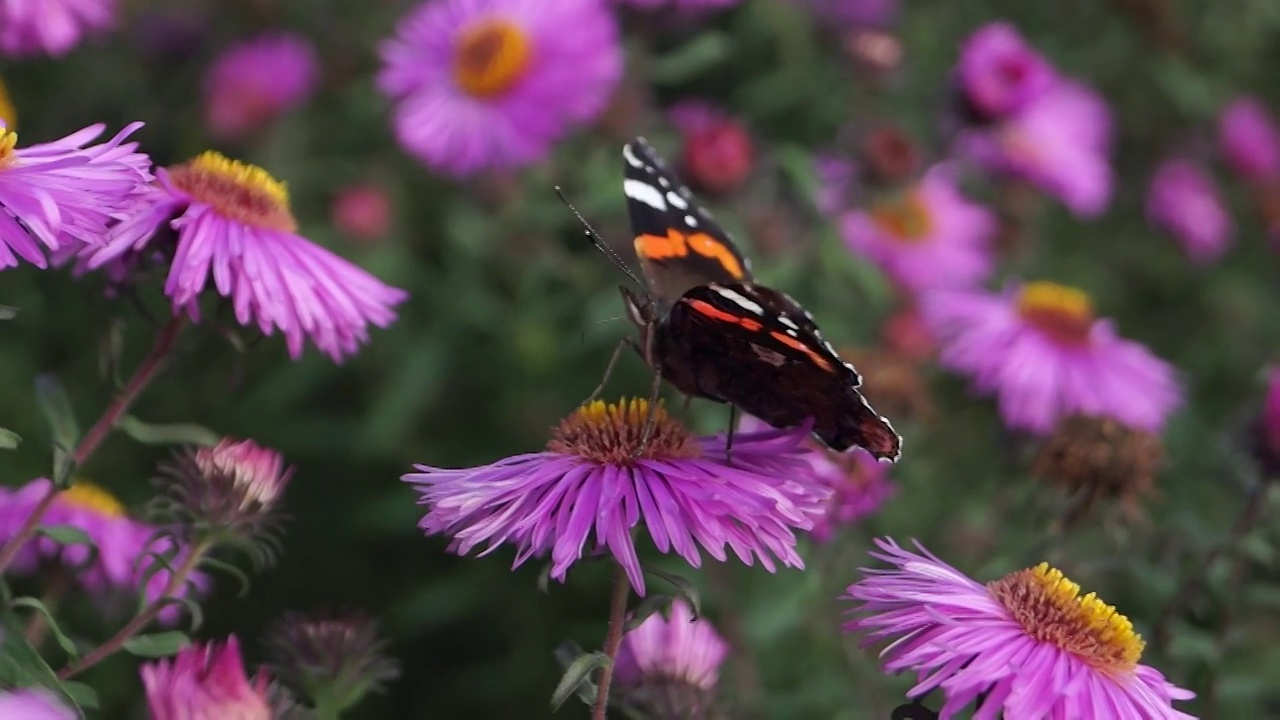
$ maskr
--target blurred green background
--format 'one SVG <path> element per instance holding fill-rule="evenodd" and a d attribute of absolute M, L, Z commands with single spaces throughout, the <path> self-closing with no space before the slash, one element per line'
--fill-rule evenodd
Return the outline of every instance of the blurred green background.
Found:
<path fill-rule="evenodd" d="M 397 322 L 343 367 L 312 352 L 292 363 L 278 338 L 257 342 L 242 356 L 214 333 L 188 336 L 180 363 L 144 396 L 135 413 L 148 422 L 189 421 L 278 448 L 298 469 L 287 496 L 285 551 L 278 566 L 255 577 L 250 596 L 238 600 L 234 581 L 219 582 L 201 636 L 240 635 L 255 663 L 262 627 L 287 610 L 360 607 L 379 617 L 404 676 L 350 717 L 543 717 L 559 671 L 550 653 L 562 639 L 597 648 L 605 631 L 609 568 L 584 562 L 545 595 L 536 591 L 537 562 L 511 573 L 509 550 L 478 560 L 448 555 L 445 539 L 421 537 L 414 493 L 397 479 L 415 462 L 458 467 L 541 447 L 549 429 L 592 390 L 616 341 L 629 332 L 615 290 L 625 278 L 586 242 L 551 190 L 561 183 L 584 213 L 621 247 L 627 235 L 619 176 L 621 142 L 639 132 L 673 154 L 677 138 L 661 107 L 692 96 L 716 101 L 746 121 L 761 157 L 749 188 L 710 205 L 726 227 L 755 252 L 758 275 L 806 303 L 836 345 L 870 345 L 895 300 L 876 270 L 852 258 L 804 197 L 809 155 L 831 145 L 843 128 L 895 123 L 936 157 L 957 41 L 986 21 L 1008 18 L 1066 74 L 1084 79 L 1105 95 L 1117 115 L 1118 194 L 1102 219 L 1083 223 L 1049 200 L 1036 206 L 1001 273 L 1077 284 L 1092 293 L 1100 312 L 1181 370 L 1189 400 L 1165 434 L 1168 460 L 1144 523 L 1130 525 L 1096 518 L 1064 537 L 1045 536 L 1056 506 L 1027 475 L 1031 447 L 1004 432 L 991 402 L 970 396 L 961 380 L 934 372 L 928 377 L 934 420 L 900 424 L 906 452 L 892 473 L 899 491 L 881 512 L 822 547 L 804 542 L 809 570 L 768 573 L 735 565 L 683 572 L 705 588 L 708 617 L 746 651 L 725 678 L 768 718 L 886 718 L 912 682 L 879 674 L 874 654 L 841 635 L 839 593 L 856 578 L 871 536 L 916 539 L 983 582 L 1045 558 L 1128 615 L 1145 633 L 1196 559 L 1228 533 L 1251 479 L 1240 433 L 1260 399 L 1260 374 L 1280 342 L 1277 261 L 1248 197 L 1226 180 L 1239 231 L 1236 245 L 1218 266 L 1193 268 L 1173 241 L 1148 229 L 1141 204 L 1152 165 L 1172 149 L 1211 155 L 1216 113 L 1243 90 L 1279 101 L 1280 4 L 1267 1 L 1085 0 L 1073 3 L 904 0 L 902 20 L 892 31 L 904 55 L 891 73 L 874 73 L 850 60 L 839 37 L 794 2 L 754 0 L 684 25 L 625 18 L 629 87 L 645 89 L 637 104 L 561 144 L 550 161 L 524 171 L 464 183 L 433 175 L 399 151 L 389 130 L 387 102 L 374 88 L 375 48 L 410 4 L 323 0 L 134 2 L 117 32 L 60 60 L 6 61 L 0 70 L 18 109 L 21 144 L 54 139 L 93 122 L 148 122 L 137 137 L 159 165 L 180 162 L 210 146 L 200 115 L 201 73 L 221 48 L 258 30 L 290 28 L 317 43 L 323 62 L 323 88 L 311 102 L 250 142 L 216 148 L 263 166 L 289 184 L 302 233 L 412 293 Z M 68 388 L 83 426 L 97 415 L 111 392 L 98 370 L 98 346 L 113 322 L 125 321 L 127 369 L 146 351 L 150 327 L 130 305 L 102 302 L 99 284 L 26 267 L 0 275 L 0 302 L 22 310 L 0 329 L 0 422 L 25 438 L 19 451 L 0 454 L 0 480 L 15 485 L 49 472 L 48 435 L 33 400 L 36 374 L 53 371 Z M 1202 696 L 1183 709 L 1211 718 L 1265 717 L 1280 712 L 1275 534 L 1265 522 L 1246 541 L 1249 576 L 1226 624 L 1217 575 L 1164 648 L 1151 648 L 1143 659 Z M 116 434 L 82 472 L 136 506 L 147 500 L 152 467 L 168 452 Z M 395 209 L 390 235 L 372 243 L 345 238 L 330 224 L 329 205 L 339 187 L 367 180 L 388 189 Z M 136 660 L 119 656 L 86 677 L 102 694 L 101 718 L 141 716 Z M 191 19 L 192 40 L 164 49 L 147 22 L 159 18 Z M 637 358 L 627 356 L 608 393 L 646 393 L 648 375 Z M 696 402 L 689 414 L 704 431 L 722 427 L 724 409 Z M 759 235 L 780 218 L 790 241 L 767 253 Z M 106 637 L 84 612 L 72 624 L 86 637 Z M 587 716 L 573 700 L 557 717 Z M 998 200 L 992 189 L 973 188 L 975 197 Z"/>

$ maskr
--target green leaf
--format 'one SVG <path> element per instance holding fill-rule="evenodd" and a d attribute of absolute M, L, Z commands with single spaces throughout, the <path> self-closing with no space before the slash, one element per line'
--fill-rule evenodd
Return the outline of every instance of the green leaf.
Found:
<path fill-rule="evenodd" d="M 49 425 L 52 433 L 54 454 L 54 466 L 53 481 L 58 487 L 67 488 L 75 465 L 71 453 L 80 436 L 79 427 L 72 410 L 70 402 L 60 382 L 51 374 L 43 374 L 36 377 L 36 394 L 37 402 Z"/>
<path fill-rule="evenodd" d="M 629 631 L 634 629 L 644 622 L 649 616 L 661 612 L 668 607 L 674 598 L 670 595 L 658 593 L 652 593 L 645 597 L 634 609 L 625 624 L 625 630 Z"/>
<path fill-rule="evenodd" d="M 583 694 L 580 690 L 587 684 L 592 673 L 611 664 L 610 658 L 601 652 L 580 655 L 569 664 L 553 693 L 551 700 L 551 708 L 556 711 L 573 694 Z M 590 692 L 589 699 L 583 698 L 588 705 L 594 702 L 596 692 Z"/>
<path fill-rule="evenodd" d="M 155 633 L 138 635 L 126 641 L 123 646 L 126 651 L 139 657 L 150 658 L 169 657 L 191 644 L 187 634 L 181 631 L 163 631 Z"/>
<path fill-rule="evenodd" d="M 71 707 L 76 707 L 75 703 L 55 674 L 25 638 L 24 629 L 19 617 L 6 609 L 0 617 L 0 687 L 19 687 L 42 686 L 54 692 L 62 702 Z M 77 707 L 77 716 L 83 719 L 83 714 Z"/>
<path fill-rule="evenodd" d="M 774 147 L 774 154 L 784 175 L 796 188 L 798 193 L 807 203 L 812 203 L 819 193 L 820 187 L 819 179 L 813 163 L 812 153 L 797 145 L 786 144 Z"/>
<path fill-rule="evenodd" d="M 711 31 L 700 33 L 688 42 L 655 60 L 649 69 L 649 78 L 655 85 L 680 84 L 706 71 L 715 65 L 722 62 L 729 56 L 731 44 L 726 34 L 722 32 Z"/>
<path fill-rule="evenodd" d="M 675 587 L 679 593 L 691 606 L 694 621 L 701 616 L 700 594 L 690 581 L 682 576 L 648 565 L 641 564 L 644 572 L 668 583 Z"/>
<path fill-rule="evenodd" d="M 74 659 L 79 657 L 79 651 L 74 642 L 62 632 L 56 619 L 48 608 L 42 601 L 34 597 L 18 597 L 9 602 L 10 607 L 25 607 L 41 613 L 44 617 L 50 632 L 54 635 L 56 641 L 68 656 Z"/>
<path fill-rule="evenodd" d="M 0 427 L 0 450 L 9 450 L 16 449 L 21 441 L 21 437 L 12 431 Z"/>
<path fill-rule="evenodd" d="M 216 558 L 206 556 L 200 560 L 200 566 L 203 568 L 212 568 L 229 574 L 240 582 L 240 589 L 236 598 L 242 598 L 246 597 L 250 589 L 250 581 L 248 575 L 241 569 L 238 566 Z"/>
<path fill-rule="evenodd" d="M 191 623 L 188 632 L 192 634 L 196 633 L 203 623 L 203 612 L 201 607 L 192 597 L 182 596 L 175 597 L 171 596 L 158 599 L 157 603 L 162 609 L 169 605 L 181 605 L 186 609 L 191 619 Z"/>
<path fill-rule="evenodd" d="M 98 695 L 95 689 L 84 683 L 77 681 L 66 681 L 63 686 L 68 695 L 73 699 L 77 706 L 83 709 L 94 710 L 100 709 L 100 704 Z"/>
<path fill-rule="evenodd" d="M 153 445 L 179 444 L 205 446 L 215 446 L 221 438 L 217 433 L 201 425 L 188 423 L 157 424 L 147 423 L 131 415 L 126 415 L 117 420 L 116 427 L 133 439 L 144 444 Z"/>

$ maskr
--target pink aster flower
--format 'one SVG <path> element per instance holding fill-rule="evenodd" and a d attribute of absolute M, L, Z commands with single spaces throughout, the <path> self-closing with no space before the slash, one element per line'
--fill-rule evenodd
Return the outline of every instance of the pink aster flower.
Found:
<path fill-rule="evenodd" d="M 42 268 L 49 266 L 45 253 L 72 254 L 87 245 L 100 245 L 105 241 L 108 225 L 134 207 L 151 178 L 149 157 L 136 151 L 137 142 L 122 142 L 143 124 L 134 122 L 104 144 L 89 145 L 106 127 L 96 124 L 56 141 L 16 149 L 17 134 L 0 126 L 0 270 L 18 265 L 20 259 Z"/>
<path fill-rule="evenodd" d="M 77 45 L 84 35 L 108 29 L 114 24 L 117 0 L 0 0 L 0 53 L 17 57 L 43 54 L 57 57 L 65 54 Z"/>
<path fill-rule="evenodd" d="M 840 214 L 850 206 L 858 179 L 858 168 L 854 163 L 834 153 L 820 153 L 813 158 L 813 167 L 818 183 L 813 199 L 816 208 L 824 215 L 833 216 Z"/>
<path fill-rule="evenodd" d="M 158 528 L 131 518 L 122 504 L 103 488 L 86 481 L 79 481 L 69 489 L 60 493 L 42 519 L 41 527 L 70 526 L 83 531 L 95 545 L 96 553 L 92 563 L 86 566 L 91 550 L 83 545 L 60 545 L 47 537 L 39 537 L 26 543 L 20 550 L 12 566 L 16 573 L 35 573 L 44 562 L 58 562 L 71 570 L 77 583 L 90 593 L 137 592 L 147 569 L 152 563 L 146 556 L 147 551 L 163 552 L 173 540 L 152 540 Z M 0 490 L 0 543 L 14 536 L 48 491 L 50 484 L 48 479 L 38 478 L 15 490 Z M 162 569 L 147 579 L 145 593 L 148 600 L 157 600 L 170 580 L 170 571 Z M 186 590 L 203 590 L 211 584 L 203 573 L 194 573 Z M 162 613 L 162 620 L 177 620 L 178 607 L 171 607 Z"/>
<path fill-rule="evenodd" d="M 1007 426 L 1040 434 L 1049 433 L 1059 418 L 1075 413 L 1106 416 L 1132 427 L 1157 434 L 1170 414 L 1181 404 L 1181 393 L 1174 369 L 1138 343 L 1119 337 L 1110 321 L 1096 318 L 1088 294 L 1073 288 L 1039 280 L 999 293 L 980 291 L 938 291 L 924 296 L 920 311 L 939 338 L 941 365 L 971 377 L 977 391 L 996 394 L 1002 416 Z"/>
<path fill-rule="evenodd" d="M 396 36 L 380 46 L 384 63 L 377 84 L 396 104 L 393 123 L 401 146 L 429 166 L 458 176 L 486 169 L 523 166 L 547 157 L 552 145 L 573 126 L 592 121 L 604 110 L 623 71 L 623 54 L 614 20 L 601 0 L 559 0 L 552 4 L 537 0 L 444 0 L 422 3 L 400 23 Z"/>
<path fill-rule="evenodd" d="M 1172 708 L 1172 701 L 1190 699 L 1196 694 L 1169 683 L 1157 669 L 1139 663 L 1145 644 L 1128 619 L 1091 593 L 1082 597 L 1077 585 L 1046 564 L 1015 572 L 982 586 L 919 546 L 920 555 L 903 549 L 890 539 L 876 540 L 879 551 L 870 555 L 893 566 L 889 569 L 863 569 L 864 579 L 850 586 L 844 598 L 858 603 L 850 612 L 859 616 L 845 625 L 846 632 L 866 633 L 865 645 L 887 638 L 895 639 L 882 653 L 886 672 L 915 671 L 919 682 L 906 693 L 916 699 L 940 688 L 946 699 L 938 715 L 944 720 L 961 715 L 968 706 L 976 704 L 975 718 L 1142 718 L 1166 720 L 1191 720 L 1191 716 Z"/>
<path fill-rule="evenodd" d="M 371 184 L 358 184 L 342 188 L 333 198 L 331 206 L 331 221 L 336 228 L 347 236 L 360 241 L 373 242 L 383 239 L 390 230 L 393 212 L 390 198 L 384 188 Z"/>
<path fill-rule="evenodd" d="M 1057 81 L 1057 74 L 1049 62 L 1027 43 L 1012 24 L 1007 22 L 992 22 L 978 29 L 962 45 L 958 65 L 958 77 L 962 91 L 971 108 L 985 119 L 1000 118 L 1022 110 L 1045 94 Z"/>
<path fill-rule="evenodd" d="M 1184 159 L 1170 159 L 1160 164 L 1151 181 L 1146 198 L 1146 210 L 1149 223 L 1174 235 L 1192 261 L 1202 264 L 1216 260 L 1228 248 L 1233 230 L 1233 222 L 1219 194 L 1212 178 L 1200 165 Z"/>
<path fill-rule="evenodd" d="M 251 681 L 247 676 L 236 637 L 232 635 L 223 643 L 197 643 L 181 651 L 172 658 L 143 664 L 140 671 L 152 720 L 214 720 L 222 718 L 235 718 L 239 720 L 271 720 L 273 715 L 268 696 L 269 677 L 260 670 Z"/>
<path fill-rule="evenodd" d="M 623 637 L 616 660 L 615 678 L 628 705 L 643 707 L 647 712 L 646 717 L 681 718 L 705 718 L 714 703 L 714 693 L 719 680 L 719 670 L 729 652 L 729 646 L 706 618 L 694 618 L 693 611 L 685 601 L 676 598 L 671 604 L 668 619 L 655 612 Z"/>
<path fill-rule="evenodd" d="M 994 268 L 992 241 L 997 229 L 997 219 L 991 211 L 966 199 L 953 182 L 946 168 L 937 165 L 918 181 L 897 194 L 880 201 L 867 210 L 851 210 L 842 217 L 841 230 L 846 244 L 856 253 L 874 262 L 897 284 L 912 293 L 937 288 L 953 288 L 973 286 L 985 280 Z"/>
<path fill-rule="evenodd" d="M 725 437 L 694 438 L 680 423 L 656 407 L 653 435 L 638 456 L 649 407 L 644 400 L 607 406 L 598 400 L 581 408 L 562 422 L 544 452 L 517 455 L 486 466 L 453 470 L 419 465 L 402 479 L 416 486 L 427 512 L 418 525 L 429 534 L 445 534 L 452 538 L 450 549 L 462 555 L 487 542 L 484 555 L 507 543 L 518 549 L 513 568 L 535 556 L 551 553 L 551 577 L 563 581 L 569 567 L 586 553 L 612 553 L 638 594 L 645 595 L 645 586 L 632 532 L 642 521 L 659 552 L 676 552 L 694 567 L 701 566 L 700 544 L 715 560 L 726 561 L 726 545 L 747 565 L 756 557 L 769 572 L 775 571 L 775 558 L 785 566 L 803 568 L 793 530 L 810 530 L 830 491 L 815 479 L 805 456 L 806 429 L 735 435 L 731 461 L 725 455 Z"/>
<path fill-rule="evenodd" d="M 77 712 L 63 704 L 52 692 L 40 687 L 26 687 L 9 691 L 0 692 L 0 718 L 9 718 L 15 720 L 75 720 L 80 716 Z"/>
<path fill-rule="evenodd" d="M 314 91 L 318 74 L 318 63 L 315 52 L 306 39 L 291 33 L 265 35 L 239 43 L 223 52 L 209 68 L 204 80 L 204 103 L 205 121 L 213 136 L 224 139 L 240 137 L 268 124 L 280 116 L 306 102 Z"/>
<path fill-rule="evenodd" d="M 297 234 L 297 224 L 290 210 L 285 186 L 261 168 L 231 160 L 215 152 L 207 152 L 184 164 L 158 170 L 158 183 L 145 206 L 113 229 L 104 248 L 93 250 L 87 265 L 95 269 L 111 263 L 127 263 L 140 253 L 154 251 L 162 243 L 173 242 L 172 260 L 164 290 L 176 312 L 185 311 L 194 319 L 198 318 L 198 300 L 210 286 L 233 303 L 236 320 L 243 325 L 255 323 L 264 334 L 283 333 L 291 357 L 298 358 L 307 339 L 336 362 L 341 362 L 368 339 L 368 326 L 387 327 L 395 318 L 394 306 L 405 300 L 406 292 L 386 285 L 367 272 Z M 160 230 L 167 226 L 176 231 L 176 240 L 168 240 Z"/>
<path fill-rule="evenodd" d="M 685 178 L 696 191 L 714 195 L 729 193 L 741 187 L 748 179 L 755 163 L 755 149 L 750 133 L 741 122 L 721 109 L 701 101 L 689 100 L 674 105 L 667 113 L 682 137 L 681 166 Z"/>
<path fill-rule="evenodd" d="M 1113 173 L 1109 163 L 1112 123 L 1110 111 L 1102 98 L 1086 86 L 1073 81 L 1062 80 L 1018 112 L 987 128 L 971 130 L 960 137 L 960 151 L 990 170 L 1025 180 L 1057 198 L 1073 212 L 1081 217 L 1092 217 L 1101 213 L 1109 203 L 1113 188 Z"/>
<path fill-rule="evenodd" d="M 1244 178 L 1255 181 L 1273 181 L 1280 177 L 1280 130 L 1268 108 L 1259 99 L 1249 96 L 1244 96 L 1236 99 L 1224 108 L 1219 119 L 1219 143 L 1226 162 Z"/>

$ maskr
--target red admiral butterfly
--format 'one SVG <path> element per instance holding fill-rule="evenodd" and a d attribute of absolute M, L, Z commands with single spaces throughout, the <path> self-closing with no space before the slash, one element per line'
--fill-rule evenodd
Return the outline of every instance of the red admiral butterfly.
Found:
<path fill-rule="evenodd" d="M 857 445 L 881 460 L 897 461 L 902 440 L 886 419 L 876 413 L 858 390 L 862 377 L 825 341 L 811 315 L 786 294 L 753 282 L 749 261 L 686 187 L 672 176 L 659 156 L 643 137 L 624 145 L 624 188 L 646 291 L 643 297 L 621 287 L 628 316 L 640 329 L 639 353 L 655 371 L 654 396 L 663 378 L 687 395 L 730 404 L 776 427 L 793 427 L 813 418 L 813 433 L 828 447 L 841 452 Z M 606 381 L 621 349 L 621 344 L 606 369 Z"/>

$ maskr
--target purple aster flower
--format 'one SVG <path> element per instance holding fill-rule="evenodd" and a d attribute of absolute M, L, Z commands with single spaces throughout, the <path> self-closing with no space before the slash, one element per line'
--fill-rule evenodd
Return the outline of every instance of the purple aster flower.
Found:
<path fill-rule="evenodd" d="M 224 139 L 240 137 L 268 124 L 280 116 L 306 102 L 314 91 L 318 74 L 318 63 L 314 49 L 306 39 L 291 33 L 267 34 L 239 43 L 223 52 L 208 69 L 204 82 L 204 101 L 205 121 L 213 136 Z"/>
<path fill-rule="evenodd" d="M 80 716 L 77 712 L 63 704 L 52 692 L 40 687 L 27 687 L 8 691 L 0 692 L 0 717 L 16 720 L 75 720 Z"/>
<path fill-rule="evenodd" d="M 971 108 L 985 119 L 1001 118 L 1020 111 L 1043 96 L 1058 81 L 1056 72 L 1049 62 L 1027 43 L 1012 24 L 1007 22 L 991 22 L 971 34 L 961 48 L 957 71 L 961 89 Z"/>
<path fill-rule="evenodd" d="M 158 170 L 158 181 L 144 206 L 113 229 L 104 248 L 93 250 L 87 266 L 94 269 L 113 263 L 126 263 L 164 243 L 172 242 L 172 260 L 164 290 L 176 312 L 185 311 L 196 320 L 199 297 L 211 284 L 220 296 L 231 298 L 237 321 L 244 326 L 255 322 L 267 336 L 278 330 L 284 335 L 291 358 L 299 357 L 307 338 L 337 363 L 354 353 L 368 338 L 368 326 L 387 327 L 395 318 L 394 306 L 405 300 L 406 292 L 386 285 L 365 271 L 297 234 L 297 224 L 290 210 L 286 187 L 264 170 L 209 151 L 184 164 Z M 167 225 L 176 231 L 176 240 L 159 230 Z"/>
<path fill-rule="evenodd" d="M 1082 84 L 1064 79 L 1018 112 L 987 128 L 971 130 L 960 137 L 960 151 L 990 170 L 1025 180 L 1056 197 L 1074 213 L 1083 217 L 1097 216 L 1106 208 L 1112 194 L 1113 173 L 1109 163 L 1111 124 L 1110 111 L 1101 97 Z"/>
<path fill-rule="evenodd" d="M 1168 232 L 1177 239 L 1193 262 L 1204 264 L 1218 259 L 1227 248 L 1234 228 L 1231 217 L 1223 203 L 1212 178 L 1204 168 L 1197 164 L 1183 159 L 1168 159 L 1158 167 L 1151 181 L 1146 198 L 1146 213 L 1151 224 Z"/>
<path fill-rule="evenodd" d="M 1233 170 L 1245 178 L 1254 181 L 1273 181 L 1280 177 L 1280 130 L 1268 108 L 1259 99 L 1249 96 L 1244 96 L 1236 99 L 1224 108 L 1219 119 L 1219 141 L 1222 154 Z"/>
<path fill-rule="evenodd" d="M 215 720 L 221 718 L 235 718 L 239 720 L 270 720 L 273 716 L 268 696 L 269 677 L 260 670 L 251 681 L 247 676 L 236 637 L 232 635 L 223 643 L 198 643 L 184 649 L 172 658 L 143 664 L 140 671 L 152 720 Z"/>
<path fill-rule="evenodd" d="M 135 151 L 138 143 L 122 141 L 143 125 L 134 122 L 104 144 L 88 145 L 106 129 L 104 124 L 93 125 L 56 141 L 16 149 L 17 134 L 0 126 L 0 270 L 19 265 L 19 258 L 41 268 L 48 267 L 47 253 L 71 254 L 87 245 L 100 245 L 105 241 L 108 225 L 134 207 L 151 178 L 149 157 Z"/>
<path fill-rule="evenodd" d="M 569 567 L 586 553 L 610 553 L 621 564 L 638 595 L 646 592 L 632 531 L 642 521 L 659 552 L 676 552 L 694 567 L 701 566 L 700 544 L 715 560 L 726 561 L 726 545 L 747 565 L 756 557 L 769 572 L 775 572 L 775 558 L 786 566 L 803 568 L 793 530 L 810 530 L 830 492 L 813 476 L 803 443 L 809 428 L 735 435 L 731 460 L 725 454 L 725 437 L 696 438 L 660 407 L 653 409 L 655 424 L 650 441 L 639 451 L 650 406 L 641 399 L 612 406 L 598 400 L 577 410 L 559 425 L 545 451 L 514 456 L 486 466 L 453 470 L 419 465 L 402 479 L 416 486 L 428 510 L 418 526 L 429 533 L 451 536 L 451 550 L 463 555 L 485 542 L 484 555 L 507 543 L 518 549 L 513 568 L 534 556 L 551 553 L 551 577 L 563 582 Z"/>
<path fill-rule="evenodd" d="M 1106 416 L 1132 427 L 1158 434 L 1168 416 L 1181 404 L 1181 393 L 1174 369 L 1138 343 L 1119 337 L 1110 321 L 1095 318 L 1090 298 L 1082 290 L 1042 281 L 1011 287 L 1004 294 L 981 291 L 937 291 L 923 296 L 921 310 L 941 344 L 940 362 L 943 366 L 971 377 L 977 391 L 997 394 L 1002 417 L 1009 427 L 1041 434 L 1050 432 L 1059 418 L 1075 413 Z"/>
<path fill-rule="evenodd" d="M 90 549 L 83 545 L 60 545 L 45 536 L 26 542 L 11 566 L 18 573 L 35 573 L 45 561 L 56 561 L 72 570 L 77 583 L 90 593 L 121 592 L 137 592 L 150 562 L 145 555 L 148 551 L 162 553 L 172 546 L 172 539 L 155 539 L 157 527 L 132 519 L 118 500 L 103 488 L 83 479 L 59 494 L 41 521 L 41 527 L 70 526 L 86 533 L 97 549 L 92 564 L 84 565 L 90 558 Z M 40 477 L 15 490 L 0 490 L 0 543 L 11 538 L 49 490 L 50 480 Z M 148 600 L 158 600 L 170 580 L 170 571 L 161 569 L 147 579 L 145 593 Z M 211 584 L 203 573 L 194 573 L 186 590 L 204 591 Z M 167 621 L 177 620 L 179 607 L 173 606 L 162 612 L 161 619 Z"/>
<path fill-rule="evenodd" d="M 715 703 L 715 692 L 719 679 L 719 670 L 729 652 L 729 646 L 706 618 L 696 618 L 686 601 L 675 599 L 670 606 L 669 619 L 655 612 L 623 637 L 616 660 L 615 678 L 626 704 L 646 710 L 645 717 L 681 718 L 706 718 Z"/>
<path fill-rule="evenodd" d="M 78 44 L 84 35 L 107 29 L 113 25 L 116 11 L 116 0 L 0 0 L 0 53 L 16 57 L 36 55 L 62 56 Z"/>
<path fill-rule="evenodd" d="M 866 633 L 865 645 L 890 637 L 896 640 L 882 652 L 886 672 L 915 671 L 919 682 L 906 693 L 914 699 L 940 688 L 946 699 L 938 717 L 947 720 L 977 701 L 976 718 L 1143 718 L 1168 720 L 1193 718 L 1173 708 L 1172 701 L 1193 698 L 1194 693 L 1169 683 L 1157 669 L 1139 663 L 1145 644 L 1128 619 L 1091 593 L 1081 597 L 1079 586 L 1045 563 L 1013 573 L 982 586 L 916 544 L 922 555 L 905 550 L 890 539 L 878 540 L 872 556 L 894 566 L 886 570 L 863 569 L 864 579 L 850 586 L 844 598 L 858 603 L 850 612 L 859 616 L 845 625 L 846 632 Z"/>
<path fill-rule="evenodd" d="M 946 167 L 936 166 L 920 180 L 897 193 L 879 201 L 867 210 L 851 210 L 841 220 L 842 236 L 851 250 L 875 263 L 897 284 L 913 293 L 930 289 L 968 287 L 980 283 L 990 275 L 994 267 L 992 240 L 997 230 L 997 219 L 991 211 L 966 199 L 955 185 Z"/>
<path fill-rule="evenodd" d="M 813 158 L 814 171 L 817 177 L 818 185 L 813 201 L 817 209 L 824 215 L 835 216 L 846 210 L 852 202 L 858 178 L 858 168 L 854 163 L 835 153 L 820 153 Z"/>
<path fill-rule="evenodd" d="M 395 36 L 380 47 L 384 65 L 378 77 L 379 88 L 396 102 L 394 125 L 401 146 L 429 166 L 458 176 L 482 170 L 526 165 L 542 159 L 571 126 L 593 120 L 604 110 L 623 71 L 623 53 L 614 19 L 601 0 L 561 0 L 551 4 L 537 0 L 444 0 L 422 3 L 401 22 Z"/>

